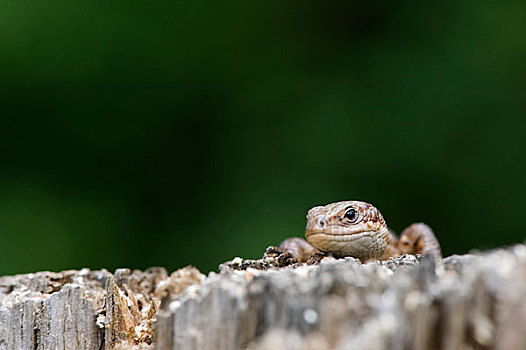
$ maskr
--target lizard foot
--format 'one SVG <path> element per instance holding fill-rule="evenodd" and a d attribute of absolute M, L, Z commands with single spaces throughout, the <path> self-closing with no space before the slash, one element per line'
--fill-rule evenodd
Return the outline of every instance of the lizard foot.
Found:
<path fill-rule="evenodd" d="M 284 253 L 283 249 L 277 246 L 271 246 L 267 247 L 263 256 L 263 258 L 274 258 Z"/>
<path fill-rule="evenodd" d="M 282 267 L 292 265 L 298 263 L 298 260 L 290 252 L 283 249 L 279 247 L 273 246 L 269 246 L 265 251 L 263 258 L 265 260 L 271 260 L 276 262 L 279 267 Z"/>
<path fill-rule="evenodd" d="M 309 256 L 308 260 L 306 262 L 307 265 L 316 265 L 320 263 L 323 259 L 329 256 L 329 255 L 323 252 L 319 251 L 317 251 Z"/>

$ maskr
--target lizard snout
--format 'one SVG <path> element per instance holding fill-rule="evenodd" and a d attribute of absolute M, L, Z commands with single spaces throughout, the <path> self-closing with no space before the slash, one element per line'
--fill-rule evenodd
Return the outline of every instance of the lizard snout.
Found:
<path fill-rule="evenodd" d="M 307 223 L 307 230 L 310 231 L 320 231 L 324 229 L 327 225 L 328 221 L 327 217 L 323 215 L 319 215 L 315 217 L 310 219 Z"/>

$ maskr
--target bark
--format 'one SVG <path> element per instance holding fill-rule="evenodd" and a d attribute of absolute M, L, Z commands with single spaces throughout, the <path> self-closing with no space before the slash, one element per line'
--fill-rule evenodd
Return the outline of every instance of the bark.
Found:
<path fill-rule="evenodd" d="M 351 258 L 337 260 L 326 257 L 319 265 L 296 265 L 279 268 L 280 262 L 269 258 L 254 261 L 237 258 L 220 266 L 218 273 L 211 272 L 207 278 L 194 268 L 188 267 L 168 275 L 163 268 L 154 268 L 144 271 L 121 269 L 112 274 L 107 271 L 66 271 L 58 273 L 44 272 L 0 278 L 0 349 L 277 349 L 526 349 L 526 334 L 523 330 L 526 320 L 526 245 L 517 245 L 506 249 L 436 260 L 426 257 L 404 256 L 386 261 L 363 264 Z"/>
<path fill-rule="evenodd" d="M 161 309 L 158 315 L 157 349 L 433 349 L 526 349 L 526 333 L 523 329 L 526 322 L 526 246 L 518 245 L 507 249 L 503 249 L 484 254 L 457 256 L 437 260 L 427 257 L 404 256 L 386 261 L 363 264 L 352 258 L 337 260 L 325 259 L 317 266 L 288 267 L 278 270 L 259 271 L 248 266 L 265 267 L 262 263 L 236 259 L 222 266 L 218 274 L 213 273 L 196 289 L 175 297 Z"/>
<path fill-rule="evenodd" d="M 143 271 L 124 269 L 117 270 L 114 275 L 105 270 L 99 271 L 92 271 L 85 269 L 79 271 L 49 272 L 4 277 L 0 278 L 0 349 L 18 350 L 23 349 L 39 350 L 58 349 L 132 349 L 153 348 L 152 341 L 153 325 L 161 299 L 167 295 L 176 295 L 189 285 L 200 282 L 204 277 L 197 269 L 189 267 L 174 272 L 170 277 L 163 268 L 154 268 Z"/>

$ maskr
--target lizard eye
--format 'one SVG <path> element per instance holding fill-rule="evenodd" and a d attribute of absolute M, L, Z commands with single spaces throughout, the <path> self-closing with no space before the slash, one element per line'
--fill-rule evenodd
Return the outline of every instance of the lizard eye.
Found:
<path fill-rule="evenodd" d="M 356 221 L 358 217 L 358 215 L 355 209 L 350 209 L 345 213 L 344 217 L 352 223 Z"/>

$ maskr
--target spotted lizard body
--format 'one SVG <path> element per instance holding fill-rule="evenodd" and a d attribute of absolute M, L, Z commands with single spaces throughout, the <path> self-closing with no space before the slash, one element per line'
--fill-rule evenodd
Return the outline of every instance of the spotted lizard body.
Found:
<path fill-rule="evenodd" d="M 363 262 L 372 259 L 384 260 L 404 254 L 413 254 L 430 255 L 441 257 L 441 251 L 439 243 L 430 227 L 423 223 L 412 224 L 402 232 L 399 238 L 389 230 L 383 217 L 377 208 L 368 203 L 360 201 L 342 201 L 312 208 L 307 212 L 307 223 L 305 231 L 305 240 L 297 237 L 289 238 L 282 242 L 278 250 L 290 255 L 299 262 L 304 262 L 317 253 L 327 254 L 337 257 L 351 256 L 359 259 Z"/>

